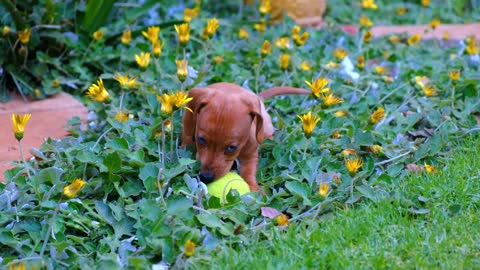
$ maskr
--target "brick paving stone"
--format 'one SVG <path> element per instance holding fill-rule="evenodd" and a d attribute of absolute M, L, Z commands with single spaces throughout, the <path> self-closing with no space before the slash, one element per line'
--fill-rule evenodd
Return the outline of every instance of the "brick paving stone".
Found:
<path fill-rule="evenodd" d="M 27 150 L 32 147 L 40 147 L 45 138 L 51 137 L 54 138 L 63 138 L 68 134 L 64 127 L 68 120 L 75 116 L 86 119 L 88 112 L 81 102 L 77 100 L 70 95 L 65 93 L 61 93 L 53 97 L 44 100 L 32 101 L 24 101 L 20 96 L 15 96 L 12 101 L 5 103 L 0 103 L 0 181 L 4 181 L 4 171 L 13 167 L 12 161 L 16 161 L 21 160 L 18 143 L 14 137 L 11 117 L 12 113 L 20 114 L 27 113 L 32 113 L 31 118 L 27 124 L 24 137 L 22 142 L 26 158 L 31 157 Z"/>

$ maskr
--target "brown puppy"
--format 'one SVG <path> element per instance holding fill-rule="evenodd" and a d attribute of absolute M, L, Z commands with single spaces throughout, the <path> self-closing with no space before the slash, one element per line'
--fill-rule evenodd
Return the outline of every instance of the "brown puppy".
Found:
<path fill-rule="evenodd" d="M 272 138 L 274 130 L 271 119 L 264 107 L 263 99 L 286 94 L 311 94 L 305 89 L 286 87 L 275 87 L 267 90 L 257 95 L 252 92 L 237 85 L 229 83 L 216 83 L 203 88 L 194 88 L 188 93 L 193 99 L 187 106 L 194 112 L 185 111 L 183 115 L 182 146 L 191 145 L 195 143 L 197 151 L 197 160 L 201 161 L 200 177 L 203 182 L 211 182 L 227 174 L 236 159 L 240 162 L 239 172 L 241 176 L 248 184 L 252 192 L 260 189 L 256 181 L 256 175 L 258 159 L 258 146 L 267 138 Z"/>

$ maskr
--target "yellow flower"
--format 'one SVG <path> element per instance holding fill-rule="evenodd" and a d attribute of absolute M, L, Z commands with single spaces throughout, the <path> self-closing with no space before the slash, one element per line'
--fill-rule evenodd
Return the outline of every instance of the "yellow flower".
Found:
<path fill-rule="evenodd" d="M 129 114 L 125 112 L 120 110 L 120 111 L 117 112 L 115 116 L 115 120 L 116 120 L 123 123 L 127 121 L 129 116 Z"/>
<path fill-rule="evenodd" d="M 166 114 L 170 114 L 173 112 L 173 108 L 175 101 L 175 96 L 172 94 L 163 93 L 162 95 L 157 95 L 157 99 L 161 104 L 161 112 Z"/>
<path fill-rule="evenodd" d="M 360 69 L 364 69 L 365 61 L 365 59 L 363 55 L 361 55 L 357 57 L 357 67 Z"/>
<path fill-rule="evenodd" d="M 152 45 L 153 47 L 153 49 L 152 50 L 154 55 L 158 57 L 159 56 L 162 54 L 163 45 L 160 40 L 155 41 Z"/>
<path fill-rule="evenodd" d="M 270 54 L 272 50 L 272 46 L 270 42 L 267 40 L 265 40 L 262 45 L 261 50 L 261 54 L 262 56 L 266 56 Z"/>
<path fill-rule="evenodd" d="M 188 96 L 190 95 L 183 91 L 179 91 L 175 93 L 173 97 L 173 104 L 176 108 L 181 109 L 179 108 L 184 108 L 190 111 L 191 111 L 191 109 L 187 107 L 184 106 L 189 103 L 193 98 Z"/>
<path fill-rule="evenodd" d="M 189 22 L 191 22 L 192 18 L 198 17 L 199 9 L 195 8 L 191 9 L 192 8 L 185 8 L 184 13 L 184 21 L 188 23 Z"/>
<path fill-rule="evenodd" d="M 54 88 L 58 88 L 60 86 L 60 82 L 56 79 L 53 81 L 52 82 L 52 87 Z"/>
<path fill-rule="evenodd" d="M 439 19 L 437 18 L 433 19 L 429 24 L 429 27 L 433 29 L 437 28 L 440 24 L 441 23 Z"/>
<path fill-rule="evenodd" d="M 64 187 L 63 192 L 64 195 L 68 198 L 72 198 L 76 197 L 79 192 L 86 183 L 83 179 L 79 178 L 77 178 L 69 185 Z"/>
<path fill-rule="evenodd" d="M 305 83 L 309 86 L 311 90 L 313 95 L 318 98 L 321 98 L 322 94 L 328 93 L 330 90 L 329 86 L 328 88 L 327 86 L 329 82 L 328 79 L 324 78 L 319 78 L 314 81 L 312 79 L 312 82 L 305 81 Z"/>
<path fill-rule="evenodd" d="M 407 12 L 407 8 L 406 8 L 402 6 L 403 7 L 398 7 L 396 10 L 397 15 L 401 16 L 405 14 Z"/>
<path fill-rule="evenodd" d="M 178 36 L 179 43 L 184 46 L 188 43 L 190 36 L 190 27 L 188 23 L 183 23 L 185 24 L 176 25 L 174 26 Z"/>
<path fill-rule="evenodd" d="M 370 145 L 368 149 L 376 155 L 381 154 L 379 153 L 383 153 L 383 147 L 379 145 L 372 145 L 371 147 Z"/>
<path fill-rule="evenodd" d="M 189 240 L 186 241 L 184 248 L 184 254 L 186 257 L 190 257 L 194 254 L 196 245 L 193 241 Z"/>
<path fill-rule="evenodd" d="M 135 58 L 136 62 L 141 68 L 145 68 L 149 65 L 150 59 L 150 53 L 141 52 L 140 55 L 135 54 Z"/>
<path fill-rule="evenodd" d="M 129 44 L 131 40 L 131 30 L 127 29 L 123 31 L 121 38 L 121 42 L 125 45 Z"/>
<path fill-rule="evenodd" d="M 384 82 L 388 83 L 392 83 L 394 81 L 393 77 L 389 76 L 382 76 L 382 78 L 384 81 Z"/>
<path fill-rule="evenodd" d="M 303 46 L 306 42 L 309 36 L 309 32 L 304 32 L 302 35 L 294 36 L 294 40 L 296 45 L 299 46 Z"/>
<path fill-rule="evenodd" d="M 8 26 L 4 26 L 2 30 L 2 35 L 5 36 L 9 34 L 10 32 L 10 28 Z"/>
<path fill-rule="evenodd" d="M 363 166 L 364 162 L 357 156 L 353 157 L 355 158 L 349 158 L 345 160 L 345 164 L 347 169 L 351 176 L 357 173 L 359 169 Z"/>
<path fill-rule="evenodd" d="M 311 68 L 310 64 L 306 61 L 302 61 L 300 65 L 300 68 L 304 71 L 310 71 L 311 69 Z"/>
<path fill-rule="evenodd" d="M 448 40 L 449 38 L 449 32 L 444 32 L 442 36 L 443 41 L 444 40 Z"/>
<path fill-rule="evenodd" d="M 291 33 L 293 37 L 300 35 L 301 29 L 301 27 L 297 25 L 296 25 L 292 28 Z"/>
<path fill-rule="evenodd" d="M 334 57 L 338 58 L 339 60 L 343 60 L 348 54 L 348 53 L 345 49 L 341 48 L 336 48 L 333 53 Z"/>
<path fill-rule="evenodd" d="M 375 0 L 362 0 L 361 3 L 362 8 L 367 9 L 374 9 L 374 10 L 378 9 L 378 7 L 375 3 Z"/>
<path fill-rule="evenodd" d="M 329 94 L 324 96 L 323 99 L 323 104 L 326 106 L 330 106 L 344 102 L 342 101 L 344 100 L 340 98 L 331 93 Z"/>
<path fill-rule="evenodd" d="M 365 15 L 361 15 L 360 20 L 359 18 L 359 22 L 360 26 L 370 27 L 374 25 L 373 24 L 371 20 L 367 17 Z"/>
<path fill-rule="evenodd" d="M 239 29 L 238 35 L 240 39 L 247 39 L 249 38 L 249 34 L 246 30 L 245 28 L 240 28 L 242 29 Z"/>
<path fill-rule="evenodd" d="M 207 20 L 207 24 L 205 28 L 204 29 L 202 37 L 203 39 L 207 39 L 211 38 L 219 27 L 218 20 L 219 19 L 214 18 Z"/>
<path fill-rule="evenodd" d="M 375 66 L 375 72 L 380 75 L 381 75 L 385 72 L 385 68 L 381 66 Z"/>
<path fill-rule="evenodd" d="M 117 72 L 114 77 L 114 79 L 118 81 L 120 83 L 121 87 L 130 88 L 134 88 L 138 86 L 138 84 L 136 81 L 136 76 L 129 78 L 129 76 L 128 72 L 123 76 L 119 73 Z"/>
<path fill-rule="evenodd" d="M 344 158 L 346 158 L 350 156 L 350 155 L 357 156 L 357 152 L 356 150 L 351 148 L 346 148 L 348 149 L 343 150 L 341 153 Z"/>
<path fill-rule="evenodd" d="M 348 114 L 343 110 L 339 110 L 335 112 L 334 115 L 336 117 L 344 117 Z"/>
<path fill-rule="evenodd" d="M 394 44 L 398 43 L 400 39 L 399 36 L 395 35 L 393 35 L 389 37 L 389 41 L 393 44 Z"/>
<path fill-rule="evenodd" d="M 331 61 L 324 66 L 328 69 L 336 69 L 340 67 L 340 64 L 333 61 Z"/>
<path fill-rule="evenodd" d="M 27 44 L 30 40 L 31 33 L 31 29 L 29 28 L 25 28 L 23 31 L 19 32 L 18 33 L 18 37 L 21 43 L 23 44 Z"/>
<path fill-rule="evenodd" d="M 370 117 L 370 123 L 371 121 L 374 125 L 375 124 L 379 122 L 384 118 L 385 114 L 384 108 L 383 107 L 379 107 Z"/>
<path fill-rule="evenodd" d="M 335 130 L 330 136 L 330 137 L 335 138 L 340 138 L 341 136 L 340 132 L 337 130 Z"/>
<path fill-rule="evenodd" d="M 178 79 L 182 82 L 184 82 L 188 75 L 188 61 L 184 59 L 185 60 L 176 60 L 177 71 L 177 75 Z"/>
<path fill-rule="evenodd" d="M 431 174 L 436 173 L 436 167 L 432 165 L 429 165 L 425 163 L 424 165 L 425 169 L 427 172 L 427 173 Z"/>
<path fill-rule="evenodd" d="M 291 47 L 291 45 L 290 38 L 286 37 L 281 37 L 275 41 L 275 46 L 280 48 L 283 49 L 290 49 Z"/>
<path fill-rule="evenodd" d="M 104 102 L 109 99 L 109 94 L 103 84 L 103 80 L 101 78 L 97 80 L 97 84 L 92 84 L 89 88 L 86 94 L 95 100 L 99 102 Z"/>
<path fill-rule="evenodd" d="M 266 23 L 265 19 L 261 18 L 259 23 L 254 24 L 254 29 L 261 33 L 263 33 L 264 32 L 266 27 Z"/>
<path fill-rule="evenodd" d="M 301 119 L 303 127 L 304 135 L 308 138 L 310 138 L 311 134 L 312 134 L 315 127 L 320 120 L 320 119 L 318 116 L 314 115 L 313 116 L 311 111 L 306 114 L 300 115 L 297 116 Z"/>
<path fill-rule="evenodd" d="M 218 64 L 224 61 L 223 57 L 219 56 L 215 56 L 213 59 L 213 62 L 216 64 Z"/>
<path fill-rule="evenodd" d="M 271 9 L 271 4 L 270 0 L 261 0 L 259 8 L 260 13 L 262 14 L 266 14 L 270 13 Z"/>
<path fill-rule="evenodd" d="M 22 261 L 18 261 L 20 262 L 11 263 L 9 267 L 9 270 L 26 270 L 27 268 L 24 262 Z"/>
<path fill-rule="evenodd" d="M 366 43 L 369 43 L 371 40 L 373 36 L 372 32 L 370 31 L 366 31 L 363 37 L 363 41 Z"/>
<path fill-rule="evenodd" d="M 422 89 L 424 93 L 425 96 L 429 97 L 436 96 L 436 90 L 434 86 L 430 84 L 424 87 L 422 87 Z"/>
<path fill-rule="evenodd" d="M 290 55 L 288 54 L 282 54 L 279 59 L 280 68 L 283 70 L 284 70 L 288 69 L 290 62 Z"/>
<path fill-rule="evenodd" d="M 143 31 L 142 30 L 142 35 L 149 40 L 152 44 L 158 40 L 159 39 L 159 35 L 160 27 L 156 26 L 152 26 L 147 28 L 147 32 Z"/>
<path fill-rule="evenodd" d="M 416 34 L 409 37 L 407 41 L 408 45 L 412 46 L 418 44 L 421 40 L 422 37 L 421 34 Z"/>
<path fill-rule="evenodd" d="M 415 78 L 414 78 L 416 83 L 419 87 L 423 89 L 430 81 L 428 77 L 424 76 L 415 76 Z"/>
<path fill-rule="evenodd" d="M 430 2 L 429 0 L 421 0 L 421 2 L 422 6 L 427 7 L 429 6 Z"/>
<path fill-rule="evenodd" d="M 36 97 L 40 97 L 41 95 L 41 91 L 39 89 L 35 89 L 34 92 Z"/>
<path fill-rule="evenodd" d="M 328 193 L 329 189 L 329 184 L 324 182 L 319 185 L 319 187 L 318 194 L 323 197 L 326 197 Z"/>
<path fill-rule="evenodd" d="M 98 29 L 100 30 L 95 31 L 92 36 L 94 40 L 98 41 L 102 39 L 103 35 L 104 34 L 102 29 Z"/>
<path fill-rule="evenodd" d="M 469 36 L 466 40 L 467 44 L 466 48 L 466 52 L 470 55 L 478 54 L 480 52 L 480 48 L 477 45 L 475 37 L 471 36 Z"/>
<path fill-rule="evenodd" d="M 449 73 L 449 77 L 452 81 L 456 81 L 460 78 L 461 74 L 461 71 L 459 70 L 451 70 Z"/>
<path fill-rule="evenodd" d="M 285 215 L 285 214 L 281 214 L 277 216 L 276 220 L 278 225 L 281 226 L 285 226 L 285 227 L 289 225 L 289 220 L 288 216 Z"/>
<path fill-rule="evenodd" d="M 31 116 L 31 114 L 21 114 L 23 115 L 12 114 L 12 120 L 15 138 L 19 141 L 23 138 L 26 125 Z"/>

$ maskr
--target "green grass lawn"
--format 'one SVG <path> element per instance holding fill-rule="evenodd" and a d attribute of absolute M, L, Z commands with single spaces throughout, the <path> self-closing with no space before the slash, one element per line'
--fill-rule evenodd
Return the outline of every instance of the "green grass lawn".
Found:
<path fill-rule="evenodd" d="M 480 236 L 478 232 L 480 221 L 478 210 L 480 203 L 480 164 L 479 159 L 480 137 L 471 137 L 460 143 L 453 152 L 445 157 L 446 165 L 435 174 L 413 174 L 407 177 L 398 179 L 390 188 L 391 197 L 374 201 L 364 201 L 352 208 L 337 208 L 330 214 L 324 216 L 317 220 L 307 219 L 293 223 L 284 231 L 274 228 L 270 241 L 258 241 L 254 239 L 247 245 L 238 248 L 224 249 L 212 254 L 212 259 L 200 258 L 192 262 L 193 268 L 244 269 L 402 269 L 472 269 L 480 264 Z M 255 237 L 260 238 L 264 234 L 258 233 Z"/>

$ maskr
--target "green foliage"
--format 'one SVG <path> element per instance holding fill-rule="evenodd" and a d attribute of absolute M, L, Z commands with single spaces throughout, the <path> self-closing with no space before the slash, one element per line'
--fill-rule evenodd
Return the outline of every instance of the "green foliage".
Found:
<path fill-rule="evenodd" d="M 35 54 L 40 64 L 32 67 L 53 80 L 60 77 L 61 85 L 77 86 L 75 93 L 80 95 L 90 86 L 100 89 L 100 77 L 110 98 L 104 102 L 83 98 L 92 114 L 86 124 L 74 118 L 69 123 L 70 136 L 59 140 L 49 139 L 35 152 L 35 158 L 5 173 L 7 184 L 0 184 L 0 241 L 0 263 L 4 265 L 26 262 L 50 268 L 77 267 L 84 269 L 104 267 L 150 269 L 153 264 L 182 268 L 199 266 L 212 261 L 211 254 L 225 249 L 227 255 L 253 244 L 271 241 L 287 233 L 292 238 L 297 228 L 322 222 L 330 212 L 349 207 L 358 202 L 396 200 L 393 190 L 413 169 L 426 176 L 425 165 L 432 165 L 439 169 L 446 163 L 453 141 L 478 130 L 479 94 L 478 61 L 456 43 L 429 40 L 412 47 L 406 44 L 407 36 L 401 35 L 397 44 L 384 37 L 377 38 L 371 43 L 363 43 L 361 36 L 349 36 L 332 28 L 320 30 L 303 29 L 311 34 L 305 46 L 282 49 L 275 47 L 271 54 L 261 57 L 260 48 L 265 39 L 274 43 L 280 37 L 290 37 L 294 22 L 287 20 L 278 25 L 268 26 L 265 33 L 256 32 L 253 25 L 259 21 L 257 9 L 245 7 L 244 14 L 219 13 L 220 25 L 216 35 L 208 41 L 201 38 L 206 21 L 219 11 L 233 8 L 227 4 L 207 10 L 205 4 L 198 17 L 190 21 L 191 37 L 185 48 L 179 46 L 172 22 L 183 20 L 183 7 L 173 5 L 152 8 L 152 13 L 165 16 L 159 36 L 163 47 L 161 56 L 152 56 L 147 67 L 141 69 L 133 59 L 142 52 L 152 52 L 152 44 L 142 35 L 151 24 L 141 19 L 149 9 L 142 7 L 112 9 L 112 16 L 121 15 L 125 17 L 104 26 L 104 37 L 97 41 L 86 35 L 74 33 L 56 36 L 69 47 L 68 60 L 46 51 Z M 265 191 L 265 196 L 253 192 L 241 197 L 236 192 L 228 193 L 226 205 L 207 194 L 196 176 L 198 166 L 192 151 L 179 148 L 182 106 L 174 106 L 172 113 L 159 102 L 159 97 L 219 81 L 233 82 L 257 92 L 278 85 L 306 87 L 305 81 L 326 77 L 333 93 L 344 101 L 331 106 L 311 96 L 291 96 L 267 100 L 266 105 L 277 129 L 274 138 L 261 145 L 257 179 Z M 309 112 L 321 119 L 308 140 L 305 136 L 297 115 Z M 63 192 L 77 177 L 87 182 L 75 198 L 67 199 Z M 189 74 L 184 84 L 177 79 L 175 60 L 188 58 Z M 52 19 L 56 5 L 72 16 L 85 10 L 84 4 L 68 11 L 65 4 L 48 4 L 45 11 Z M 432 210 L 415 201 L 405 214 L 413 216 L 426 216 Z M 356 174 L 346 169 L 346 160 L 355 157 L 364 162 Z M 287 52 L 291 55 L 290 69 L 280 70 L 278 60 L 281 54 Z M 131 87 L 118 85 L 119 77 L 128 73 L 139 84 Z M 380 107 L 385 109 L 385 116 L 374 124 L 369 117 Z M 122 31 L 132 29 L 132 39 L 126 44 L 119 42 Z M 436 91 L 436 95 L 426 94 L 422 76 L 426 77 Z M 290 218 L 290 224 L 285 231 L 276 217 L 281 213 Z M 332 54 L 340 46 L 349 52 L 342 62 Z M 239 39 L 237 33 L 242 26 L 251 34 L 247 40 Z M 461 70 L 461 78 L 455 82 L 447 74 L 455 69 Z M 356 68 L 356 58 L 361 55 L 365 57 L 365 69 Z M 185 251 L 186 244 L 193 242 L 197 246 L 192 255 Z M 447 206 L 452 214 L 464 209 L 455 204 Z M 305 265 L 316 267 L 320 265 L 311 257 Z M 321 184 L 328 184 L 327 194 L 319 193 Z M 310 70 L 300 68 L 304 60 L 311 66 Z M 375 66 L 381 66 L 387 71 L 379 75 Z M 57 70 L 50 75 L 44 71 L 50 68 Z M 281 263 L 273 262 L 271 267 L 281 267 Z M 155 6 L 152 0 L 145 5 Z M 320 236 L 311 236 L 313 242 Z"/>
<path fill-rule="evenodd" d="M 335 208 L 333 212 L 323 216 L 321 220 L 306 218 L 284 230 L 269 230 L 262 235 L 269 241 L 259 241 L 260 234 L 253 234 L 249 243 L 237 248 L 229 248 L 221 249 L 210 257 L 195 257 L 191 263 L 194 269 L 223 269 L 228 268 L 247 269 L 251 268 L 270 269 L 290 268 L 327 269 L 400 269 L 421 267 L 427 269 L 450 268 L 475 268 L 479 261 L 477 254 L 479 237 L 477 231 L 479 220 L 478 211 L 480 186 L 478 169 L 480 165 L 478 151 L 480 140 L 479 135 L 466 137 L 461 143 L 455 144 L 456 150 L 450 152 L 441 160 L 447 164 L 436 174 L 412 174 L 387 186 L 388 195 L 377 201 L 364 201 L 354 208 L 344 207 Z"/>

